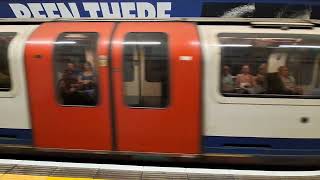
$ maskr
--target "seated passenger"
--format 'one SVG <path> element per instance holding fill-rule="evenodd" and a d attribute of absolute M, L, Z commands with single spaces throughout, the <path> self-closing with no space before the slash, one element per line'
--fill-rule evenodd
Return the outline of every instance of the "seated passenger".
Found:
<path fill-rule="evenodd" d="M 255 87 L 254 89 L 255 93 L 262 93 L 266 92 L 267 86 L 266 78 L 267 68 L 267 64 L 263 63 L 264 64 L 261 64 L 258 70 L 258 72 L 254 79 L 255 79 Z"/>
<path fill-rule="evenodd" d="M 299 94 L 303 94 L 303 92 L 302 88 L 298 87 L 296 84 L 294 77 L 289 75 L 289 71 L 287 67 L 285 66 L 280 66 L 278 69 L 278 74 L 283 85 L 283 93 L 286 94 L 294 94 L 298 95 Z"/>
<path fill-rule="evenodd" d="M 235 91 L 234 90 L 234 83 L 232 75 L 231 75 L 229 66 L 225 65 L 224 67 L 223 65 L 222 77 L 222 81 L 221 79 L 222 85 L 222 92 L 226 93 L 231 92 Z"/>
<path fill-rule="evenodd" d="M 243 92 L 245 93 L 253 93 L 253 88 L 255 85 L 254 77 L 250 74 L 250 70 L 249 65 L 243 65 L 241 70 L 241 74 L 238 74 L 236 78 L 236 86 L 241 89 L 246 91 Z"/>

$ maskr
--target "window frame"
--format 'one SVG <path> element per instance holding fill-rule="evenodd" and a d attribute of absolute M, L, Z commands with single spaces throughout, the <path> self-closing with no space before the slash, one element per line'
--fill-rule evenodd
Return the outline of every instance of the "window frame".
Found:
<path fill-rule="evenodd" d="M 18 49 L 12 49 L 13 44 L 16 44 L 16 41 L 20 39 L 18 37 L 20 33 L 16 31 L 17 32 L 11 31 L 1 31 L 0 34 L 1 35 L 2 33 L 7 34 L 12 33 L 14 36 L 11 40 L 8 45 L 7 51 L 7 55 L 8 67 L 10 79 L 11 86 L 9 91 L 0 91 L 0 98 L 13 98 L 17 96 L 17 84 L 18 80 L 16 76 L 16 72 L 18 71 L 16 65 L 17 67 L 17 63 L 13 62 L 14 60 L 18 58 L 20 59 L 20 55 L 19 57 L 15 57 L 15 55 L 12 51 Z M 22 55 L 22 60 L 24 60 L 24 58 Z M 18 42 L 21 43 L 21 42 L 22 41 Z"/>
<path fill-rule="evenodd" d="M 57 89 L 57 83 L 59 80 L 57 77 L 56 73 L 58 72 L 56 68 L 55 60 L 56 58 L 56 50 L 57 46 L 54 44 L 53 50 L 52 53 L 52 70 L 54 90 L 55 91 L 54 96 L 55 101 L 59 106 L 64 107 L 76 107 L 95 108 L 99 106 L 100 106 L 101 101 L 100 96 L 100 86 L 99 84 L 101 83 L 100 79 L 98 53 L 99 43 L 100 37 L 100 33 L 91 31 L 92 32 L 82 32 L 72 31 L 69 31 L 65 32 L 61 32 L 57 35 L 55 40 L 53 41 L 55 42 L 64 34 L 71 34 L 75 33 L 80 34 L 92 33 L 96 34 L 96 38 L 97 38 L 96 42 L 95 57 L 95 67 L 97 74 L 96 73 L 97 85 L 97 100 L 95 105 L 65 105 L 59 102 L 59 92 Z"/>
<path fill-rule="evenodd" d="M 213 102 L 217 102 L 223 104 L 229 104 L 264 105 L 291 106 L 320 106 L 320 99 L 314 99 L 272 98 L 242 97 L 244 98 L 234 97 L 226 97 L 221 94 L 220 89 L 220 82 L 221 76 L 220 69 L 222 64 L 221 62 L 222 60 L 220 54 L 221 52 L 219 40 L 219 34 L 224 33 L 236 34 L 239 33 L 249 33 L 262 34 L 266 33 L 266 30 L 269 30 L 271 34 L 299 34 L 316 35 L 320 34 L 320 29 L 315 29 L 306 31 L 303 29 L 291 29 L 286 31 L 279 29 L 271 29 L 273 30 L 260 28 L 262 29 L 251 28 L 250 26 L 246 26 L 239 28 L 239 26 L 229 26 L 227 31 L 225 30 L 225 26 L 218 26 L 214 27 L 207 27 L 201 28 L 202 35 L 202 42 L 204 43 L 203 50 L 205 59 L 204 66 L 204 74 L 204 92 L 203 97 L 208 96 Z M 211 59 L 216 59 L 212 62 Z M 209 66 L 214 68 L 210 69 Z M 211 78 L 208 76 L 212 76 Z"/>
<path fill-rule="evenodd" d="M 220 82 L 219 84 L 220 92 L 223 96 L 228 97 L 235 97 L 240 98 L 244 97 L 253 98 L 274 98 L 299 99 L 320 99 L 320 95 L 315 96 L 311 95 L 299 95 L 279 94 L 251 94 L 231 93 L 223 93 L 222 90 L 221 83 L 222 85 L 221 79 L 222 81 L 222 75 L 221 77 L 222 71 L 222 58 L 221 58 L 220 77 Z M 229 35 L 227 34 L 234 35 L 240 35 L 240 40 L 243 36 L 245 39 L 247 34 L 248 35 L 253 35 L 251 36 L 247 36 L 249 38 L 255 37 L 255 35 L 258 39 L 259 34 L 255 33 L 220 33 L 219 35 L 218 33 L 218 38 L 220 41 L 221 34 Z M 273 34 L 276 36 L 280 34 L 278 33 L 264 33 L 272 36 Z M 304 36 L 304 34 L 295 34 L 292 36 Z M 284 32 L 284 35 L 289 37 L 289 36 L 293 34 L 285 34 Z M 314 64 L 315 63 L 315 59 L 312 63 Z M 307 36 L 311 36 L 313 35 L 309 35 Z M 266 64 L 269 62 L 265 62 Z M 220 51 L 222 48 L 221 46 Z M 248 47 L 243 47 L 246 48 Z M 320 55 L 320 50 L 319 53 Z"/>
<path fill-rule="evenodd" d="M 171 88 L 172 87 L 171 80 L 171 70 L 172 72 L 171 65 L 171 59 L 170 40 L 170 34 L 169 34 L 166 32 L 157 31 L 155 32 L 145 32 L 138 31 L 134 32 L 126 32 L 124 36 L 123 42 L 125 42 L 126 39 L 129 34 L 134 33 L 159 33 L 164 34 L 166 35 L 167 45 L 167 62 L 168 70 L 167 68 L 168 78 L 168 85 L 167 89 L 168 93 L 168 99 L 167 104 L 163 107 L 156 107 L 138 106 L 131 106 L 128 104 L 127 103 L 125 99 L 125 82 L 133 82 L 131 81 L 124 81 L 124 75 L 122 70 L 121 74 L 122 72 L 122 95 L 123 103 L 127 108 L 134 109 L 150 109 L 161 110 L 170 108 L 171 104 L 171 95 L 172 97 Z M 123 50 L 122 57 L 122 66 L 124 65 L 124 61 L 125 57 L 124 52 L 125 45 L 123 45 L 122 50 Z M 144 80 L 147 82 L 151 82 L 145 78 Z"/>

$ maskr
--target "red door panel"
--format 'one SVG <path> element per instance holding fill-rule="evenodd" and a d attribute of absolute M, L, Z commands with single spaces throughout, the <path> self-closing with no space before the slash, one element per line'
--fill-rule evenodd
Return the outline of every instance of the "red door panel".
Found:
<path fill-rule="evenodd" d="M 117 147 L 119 151 L 153 152 L 168 153 L 200 153 L 200 147 L 200 69 L 200 46 L 196 27 L 193 23 L 160 22 L 128 22 L 119 24 L 113 37 L 112 52 L 113 83 L 114 89 L 115 107 Z M 124 52 L 124 41 L 129 32 L 159 32 L 164 33 L 168 36 L 169 59 L 169 103 L 167 107 L 161 108 L 138 108 L 130 107 L 125 103 L 123 82 L 124 80 L 123 70 L 124 66 L 123 62 Z M 158 42 L 150 42 L 156 44 Z"/>
<path fill-rule="evenodd" d="M 105 22 L 58 22 L 56 23 L 46 23 L 40 26 L 32 35 L 29 39 L 27 44 L 25 53 L 27 70 L 27 75 L 30 101 L 32 116 L 32 122 L 35 146 L 43 148 L 83 149 L 96 150 L 112 150 L 112 138 L 110 112 L 109 81 L 109 68 L 106 66 L 97 66 L 98 78 L 97 77 L 99 91 L 98 104 L 94 107 L 86 107 L 72 106 L 68 107 L 60 105 L 57 100 L 56 94 L 53 55 L 55 45 L 54 44 L 61 33 L 68 32 L 94 32 L 98 33 L 98 38 L 96 51 L 98 57 L 108 57 L 108 46 L 113 28 L 115 23 Z"/>

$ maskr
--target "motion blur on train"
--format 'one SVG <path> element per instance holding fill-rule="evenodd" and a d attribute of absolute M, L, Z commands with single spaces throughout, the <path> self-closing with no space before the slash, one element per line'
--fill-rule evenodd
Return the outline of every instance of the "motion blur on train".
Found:
<path fill-rule="evenodd" d="M 100 152 L 150 153 L 160 155 L 198 155 L 202 156 L 223 155 L 246 155 L 250 156 L 263 155 L 320 155 L 320 31 L 318 27 L 308 28 L 274 28 L 254 27 L 249 24 L 221 24 L 199 23 L 195 21 L 168 21 L 164 22 L 112 21 L 65 22 L 61 21 L 32 24 L 0 25 L 0 143 L 60 151 L 73 150 Z"/>

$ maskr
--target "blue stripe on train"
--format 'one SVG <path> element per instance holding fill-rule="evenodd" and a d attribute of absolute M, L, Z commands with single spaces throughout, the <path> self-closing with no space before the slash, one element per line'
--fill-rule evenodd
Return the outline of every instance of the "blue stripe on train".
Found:
<path fill-rule="evenodd" d="M 14 129 L 4 128 L 0 128 L 0 144 L 32 144 L 32 130 L 30 129 Z"/>
<path fill-rule="evenodd" d="M 267 155 L 320 155 L 320 139 L 305 139 L 283 138 L 267 138 L 245 137 L 235 137 L 213 136 L 203 136 L 203 149 L 204 153 L 221 153 L 244 154 L 253 154 L 258 155 L 256 154 Z"/>

